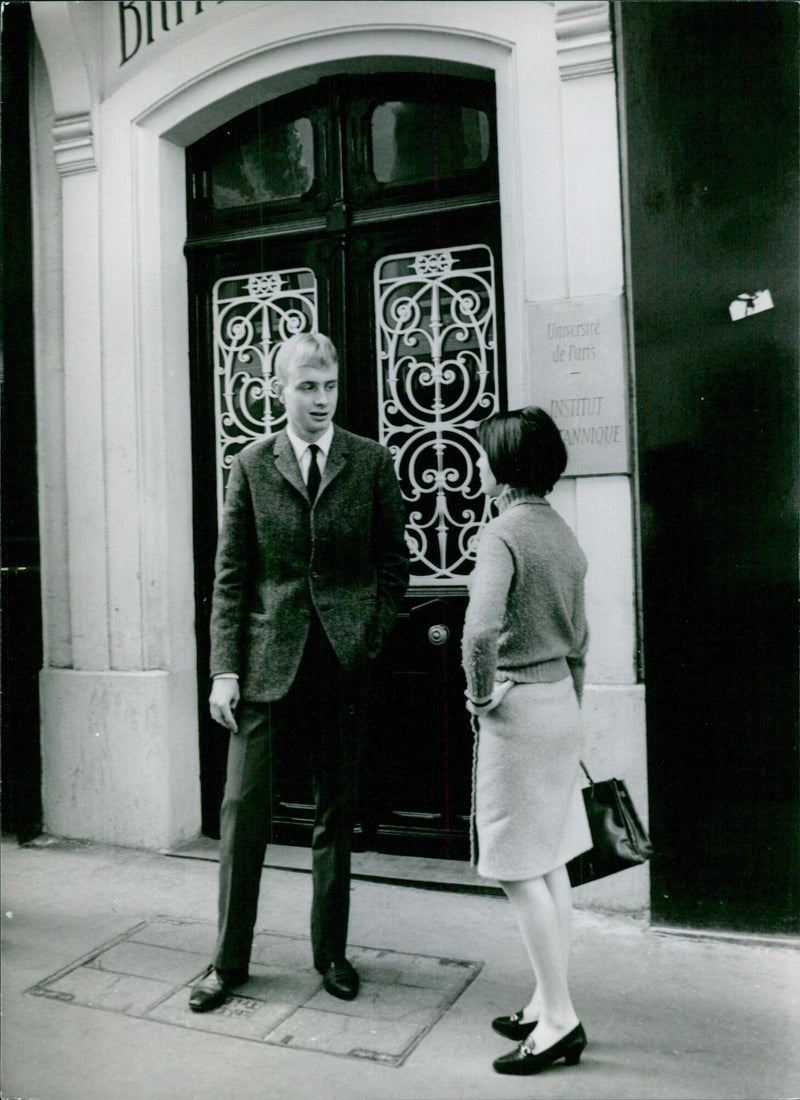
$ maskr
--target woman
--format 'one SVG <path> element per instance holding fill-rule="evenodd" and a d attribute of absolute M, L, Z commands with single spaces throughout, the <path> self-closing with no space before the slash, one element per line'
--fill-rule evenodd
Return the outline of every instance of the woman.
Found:
<path fill-rule="evenodd" d="M 588 636 L 584 607 L 585 557 L 569 527 L 544 499 L 566 467 L 567 451 L 556 425 L 543 409 L 531 407 L 490 417 L 478 427 L 482 491 L 495 499 L 499 514 L 481 531 L 463 637 L 463 656 L 469 711 L 477 717 L 474 792 L 473 860 L 480 875 L 498 880 L 511 902 L 536 977 L 535 991 L 526 1006 L 514 1015 L 493 1020 L 493 1029 L 520 1045 L 493 1063 L 497 1073 L 533 1074 L 560 1060 L 576 1065 L 587 1042 L 568 990 L 567 973 L 572 900 L 566 862 L 592 846 L 578 775 L 581 746 L 580 704 Z"/>

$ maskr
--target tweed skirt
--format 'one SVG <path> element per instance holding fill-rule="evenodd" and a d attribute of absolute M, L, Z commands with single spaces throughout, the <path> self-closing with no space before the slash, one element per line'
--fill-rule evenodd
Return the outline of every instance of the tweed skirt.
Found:
<path fill-rule="evenodd" d="M 473 777 L 473 862 L 480 876 L 504 881 L 526 880 L 548 873 L 591 847 L 591 837 L 581 791 L 580 759 L 582 740 L 581 712 L 570 676 L 554 683 L 515 683 L 496 709 L 479 718 L 476 731 Z"/>

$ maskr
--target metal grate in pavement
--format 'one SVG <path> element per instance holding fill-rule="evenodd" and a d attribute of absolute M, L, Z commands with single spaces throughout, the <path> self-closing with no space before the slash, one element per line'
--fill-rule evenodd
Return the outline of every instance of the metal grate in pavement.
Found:
<path fill-rule="evenodd" d="M 310 944 L 306 938 L 264 931 L 255 934 L 248 981 L 217 1010 L 200 1015 L 188 1009 L 189 989 L 206 968 L 216 934 L 211 924 L 160 916 L 146 920 L 26 990 L 30 995 L 134 1017 L 274 1045 L 372 1061 L 395 1067 L 401 1066 L 413 1050 L 480 972 L 483 963 L 352 945 L 347 953 L 362 978 L 359 996 L 352 1002 L 339 1001 L 327 994 L 311 962 Z"/>

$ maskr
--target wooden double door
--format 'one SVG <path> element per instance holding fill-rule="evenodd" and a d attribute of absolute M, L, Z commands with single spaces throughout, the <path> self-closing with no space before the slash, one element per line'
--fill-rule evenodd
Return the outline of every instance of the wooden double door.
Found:
<path fill-rule="evenodd" d="M 487 514 L 476 471 L 475 426 L 503 404 L 501 271 L 493 87 L 489 82 L 384 74 L 368 78 L 336 78 L 250 111 L 189 150 L 190 235 L 187 246 L 191 287 L 195 522 L 203 829 L 216 836 L 228 736 L 207 717 L 208 628 L 215 542 L 230 461 L 243 446 L 281 428 L 286 420 L 273 392 L 275 352 L 294 331 L 317 330 L 330 334 L 340 354 L 339 425 L 389 446 L 407 505 L 412 580 L 395 630 L 377 666 L 362 777 L 358 830 L 364 845 L 387 851 L 466 857 L 473 742 L 464 706 L 460 643 L 475 537 Z M 274 816 L 276 841 L 308 843 L 313 810 L 309 779 L 280 759 Z"/>

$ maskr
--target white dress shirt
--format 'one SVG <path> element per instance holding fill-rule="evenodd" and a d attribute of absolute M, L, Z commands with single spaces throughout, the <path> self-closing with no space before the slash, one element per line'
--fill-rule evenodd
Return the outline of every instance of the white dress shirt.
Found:
<path fill-rule="evenodd" d="M 310 443 L 302 439 L 287 425 L 286 432 L 295 453 L 300 468 L 304 483 L 308 484 L 308 479 L 311 460 Z M 318 447 L 317 462 L 321 476 L 324 472 L 328 455 L 333 438 L 334 430 L 332 422 L 322 435 L 312 442 Z"/>

